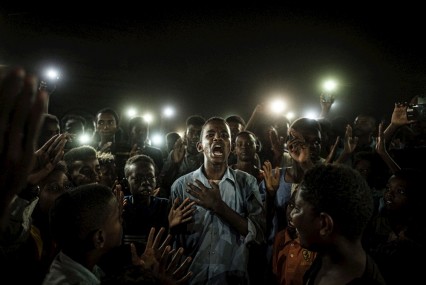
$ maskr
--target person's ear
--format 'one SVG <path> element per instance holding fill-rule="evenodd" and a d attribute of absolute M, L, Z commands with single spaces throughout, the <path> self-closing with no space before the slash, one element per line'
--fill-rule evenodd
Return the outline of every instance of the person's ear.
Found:
<path fill-rule="evenodd" d="M 93 234 L 92 236 L 92 240 L 94 248 L 99 249 L 99 248 L 103 248 L 105 243 L 105 238 L 104 234 L 105 234 L 103 230 L 101 229 L 97 229 Z"/>
<path fill-rule="evenodd" d="M 256 142 L 256 152 L 259 153 L 261 151 L 262 147 L 261 141 L 257 139 Z"/>
<path fill-rule="evenodd" d="M 201 142 L 197 142 L 197 146 L 196 144 L 198 152 L 203 152 L 203 146 Z"/>
<path fill-rule="evenodd" d="M 332 217 L 328 214 L 324 212 L 321 212 L 319 216 L 320 220 L 320 236 L 325 237 L 329 236 L 333 231 L 334 227 L 334 222 Z"/>

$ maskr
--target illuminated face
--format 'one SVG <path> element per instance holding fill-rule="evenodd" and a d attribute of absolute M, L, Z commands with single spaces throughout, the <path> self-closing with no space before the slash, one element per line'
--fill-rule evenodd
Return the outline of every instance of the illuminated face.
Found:
<path fill-rule="evenodd" d="M 408 198 L 406 194 L 407 190 L 407 182 L 402 179 L 398 177 L 392 176 L 388 181 L 388 182 L 384 196 L 385 207 L 389 210 L 394 211 L 407 209 L 409 205 Z"/>
<path fill-rule="evenodd" d="M 246 133 L 241 133 L 241 134 L 237 136 L 235 143 L 235 153 L 239 161 L 243 161 L 252 162 L 255 160 L 256 156 L 256 139 L 253 135 Z"/>
<path fill-rule="evenodd" d="M 194 154 L 198 153 L 197 148 L 197 144 L 200 140 L 201 131 L 202 127 L 200 126 L 193 125 L 189 125 L 186 132 L 185 137 L 187 145 L 187 149 L 188 153 L 193 154 Z"/>
<path fill-rule="evenodd" d="M 129 183 L 130 191 L 133 196 L 135 200 L 139 200 L 146 201 L 148 200 L 152 192 L 156 186 L 156 176 L 154 164 L 143 161 L 139 161 L 131 165 L 128 172 L 126 173 L 126 177 Z"/>
<path fill-rule="evenodd" d="M 202 137 L 201 141 L 198 146 L 199 151 L 203 151 L 205 159 L 213 164 L 220 164 L 227 163 L 228 159 L 231 149 L 231 138 L 229 126 L 223 121 L 217 120 L 212 120 L 204 126 L 202 133 Z"/>
<path fill-rule="evenodd" d="M 320 230 L 321 224 L 319 216 L 311 204 L 304 200 L 302 196 L 303 188 L 299 188 L 297 191 L 294 206 L 291 211 L 290 216 L 292 223 L 297 230 L 299 235 L 301 246 L 309 250 L 315 250 L 316 246 L 315 246 L 320 240 Z"/>
<path fill-rule="evenodd" d="M 95 157 L 89 158 L 83 161 L 82 160 L 74 161 L 71 166 L 69 172 L 71 180 L 75 186 L 78 186 L 93 183 L 98 183 L 100 180 L 100 176 L 101 174 L 99 160 Z"/>
<path fill-rule="evenodd" d="M 117 123 L 115 118 L 113 114 L 107 113 L 101 113 L 97 115 L 97 118 L 96 129 L 102 139 L 103 138 L 108 138 L 108 139 L 112 138 L 115 134 L 117 130 Z"/>

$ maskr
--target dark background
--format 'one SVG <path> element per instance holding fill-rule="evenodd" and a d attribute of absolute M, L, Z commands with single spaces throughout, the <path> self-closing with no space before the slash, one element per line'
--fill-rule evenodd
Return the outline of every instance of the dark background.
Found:
<path fill-rule="evenodd" d="M 111 106 L 122 115 L 128 106 L 133 105 L 143 112 L 148 111 L 158 114 L 164 105 L 170 104 L 176 107 L 177 115 L 168 125 L 169 129 L 182 126 L 187 116 L 197 114 L 209 117 L 214 115 L 223 116 L 238 114 L 247 120 L 256 104 L 268 101 L 278 91 L 297 115 L 302 117 L 304 109 L 313 108 L 320 112 L 319 97 L 322 79 L 332 76 L 340 82 L 331 116 L 345 115 L 352 121 L 358 113 L 372 113 L 377 119 L 389 122 L 394 102 L 407 100 L 426 91 L 426 71 L 423 8 L 405 4 L 395 6 L 385 5 L 373 7 L 363 3 L 333 7 L 316 7 L 302 8 L 288 5 L 221 7 L 160 4 L 148 4 L 141 2 L 134 6 L 118 3 L 89 11 L 87 5 L 70 3 L 59 6 L 40 6 L 1 9 L 1 26 L 0 65 L 26 65 L 40 75 L 46 66 L 57 66 L 61 71 L 62 76 L 51 98 L 49 111 L 59 117 L 74 108 L 94 113 L 100 108 Z"/>

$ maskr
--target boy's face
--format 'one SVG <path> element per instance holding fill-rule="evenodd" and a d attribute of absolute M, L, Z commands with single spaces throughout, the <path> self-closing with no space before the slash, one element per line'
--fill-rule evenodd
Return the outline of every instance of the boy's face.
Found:
<path fill-rule="evenodd" d="M 78 186 L 93 183 L 98 183 L 100 180 L 101 171 L 100 170 L 100 165 L 98 160 L 95 156 L 94 158 L 90 158 L 83 161 L 82 160 L 74 161 L 70 167 L 71 171 L 69 172 L 71 181 L 73 182 L 74 186 Z"/>
<path fill-rule="evenodd" d="M 320 240 L 320 229 L 321 223 L 319 215 L 315 211 L 312 205 L 304 200 L 301 195 L 303 188 L 299 188 L 296 194 L 294 206 L 290 214 L 292 223 L 297 230 L 302 248 L 303 247 L 309 250 L 316 250 L 316 245 Z"/>
<path fill-rule="evenodd" d="M 206 159 L 214 164 L 220 164 L 227 163 L 228 159 L 231 149 L 231 136 L 229 126 L 225 123 L 221 121 L 217 121 L 213 120 L 205 125 L 202 131 L 202 136 L 201 141 L 198 145 L 198 151 L 203 152 Z"/>
<path fill-rule="evenodd" d="M 101 113 L 97 115 L 97 119 L 96 128 L 97 131 L 101 137 L 112 138 L 115 134 L 117 130 L 117 123 L 113 114 L 107 113 Z"/>
<path fill-rule="evenodd" d="M 127 174 L 126 177 L 129 183 L 130 189 L 131 194 L 136 198 L 148 199 L 156 186 L 156 177 L 154 165 L 150 163 L 144 162 L 138 162 L 131 165 Z"/>
<path fill-rule="evenodd" d="M 256 139 L 251 135 L 247 134 L 242 134 L 238 135 L 235 142 L 235 153 L 239 161 L 254 161 L 256 152 Z"/>
<path fill-rule="evenodd" d="M 302 141 L 305 146 L 309 147 L 311 161 L 315 163 L 316 162 L 320 160 L 321 146 L 321 134 L 319 131 L 297 130 L 299 131 L 294 130 L 296 129 L 290 128 L 288 137 L 289 141 L 296 139 L 300 141 Z"/>
<path fill-rule="evenodd" d="M 200 126 L 193 125 L 189 125 L 185 134 L 186 144 L 188 153 L 192 154 L 196 154 L 197 152 L 197 144 L 200 140 L 201 131 L 202 127 Z"/>

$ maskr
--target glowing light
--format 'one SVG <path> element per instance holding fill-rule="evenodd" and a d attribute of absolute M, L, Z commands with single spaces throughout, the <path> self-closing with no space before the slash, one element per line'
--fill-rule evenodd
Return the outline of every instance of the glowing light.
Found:
<path fill-rule="evenodd" d="M 309 110 L 305 112 L 304 117 L 312 119 L 317 119 L 318 117 L 318 116 L 317 112 L 312 110 Z"/>
<path fill-rule="evenodd" d="M 58 70 L 51 68 L 46 71 L 46 75 L 48 79 L 54 80 L 58 80 L 60 78 L 60 74 Z"/>
<path fill-rule="evenodd" d="M 155 146 L 162 146 L 164 142 L 164 140 L 163 135 L 159 134 L 153 134 L 151 138 L 152 138 L 152 144 Z"/>
<path fill-rule="evenodd" d="M 138 111 L 134 108 L 129 108 L 126 113 L 127 113 L 127 116 L 131 118 L 136 116 L 137 112 Z"/>
<path fill-rule="evenodd" d="M 90 135 L 86 134 L 83 134 L 78 137 L 78 141 L 83 145 L 83 144 L 87 144 L 91 142 L 91 138 Z"/>
<path fill-rule="evenodd" d="M 163 111 L 164 116 L 168 118 L 173 116 L 175 112 L 175 111 L 172 107 L 168 106 L 169 107 L 165 107 Z"/>
<path fill-rule="evenodd" d="M 150 123 L 153 121 L 153 115 L 149 113 L 148 113 L 144 115 L 143 114 L 143 119 L 144 117 L 145 122 Z"/>
<path fill-rule="evenodd" d="M 285 115 L 287 119 L 291 121 L 291 120 L 295 118 L 295 116 L 296 116 L 294 112 L 289 112 Z"/>
<path fill-rule="evenodd" d="M 285 104 L 283 100 L 278 99 L 274 99 L 276 100 L 271 101 L 269 105 L 271 111 L 276 114 L 282 113 L 285 108 Z"/>
<path fill-rule="evenodd" d="M 332 91 L 336 90 L 337 86 L 337 82 L 335 80 L 329 79 L 330 80 L 326 80 L 323 85 L 324 91 L 328 92 L 332 92 Z"/>

